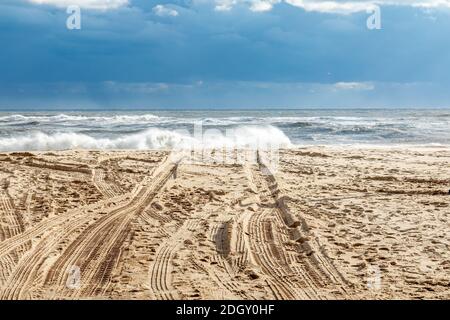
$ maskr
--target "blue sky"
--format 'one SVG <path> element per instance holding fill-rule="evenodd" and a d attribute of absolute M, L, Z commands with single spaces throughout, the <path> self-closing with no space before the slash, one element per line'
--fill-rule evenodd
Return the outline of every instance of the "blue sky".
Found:
<path fill-rule="evenodd" d="M 29 108 L 236 108 L 381 107 L 450 107 L 450 0 L 390 0 L 368 1 L 276 0 L 108 0 L 2 0 L 0 4 L 0 109 Z M 70 3 L 81 6 L 81 30 L 66 29 L 67 7 Z M 371 14 L 365 11 L 375 5 L 381 8 L 381 30 L 369 30 L 365 22 Z"/>

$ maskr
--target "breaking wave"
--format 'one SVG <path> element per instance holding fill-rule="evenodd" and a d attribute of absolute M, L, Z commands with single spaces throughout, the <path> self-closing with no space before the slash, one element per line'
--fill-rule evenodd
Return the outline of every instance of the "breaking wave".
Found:
<path fill-rule="evenodd" d="M 191 134 L 186 130 L 170 130 L 151 128 L 138 133 L 111 137 L 96 137 L 74 132 L 58 132 L 50 134 L 39 131 L 21 135 L 0 138 L 0 151 L 35 151 L 81 149 L 135 149 L 139 150 L 154 149 L 195 148 L 217 148 L 228 147 L 261 149 L 266 148 L 288 147 L 292 146 L 288 137 L 279 129 L 272 126 L 242 126 L 224 131 L 216 129 L 206 130 L 200 134 Z"/>
<path fill-rule="evenodd" d="M 291 141 L 296 146 L 340 144 L 347 145 L 357 144 L 382 145 L 402 144 L 424 145 L 433 144 L 450 145 L 450 118 L 447 110 L 246 110 L 154 110 L 150 111 L 100 111 L 55 113 L 50 111 L 15 113 L 0 112 L 0 150 L 40 150 L 77 148 L 92 149 L 143 149 L 170 148 L 187 145 L 202 146 L 216 146 L 224 145 L 240 147 L 269 144 L 291 145 Z M 210 132 L 204 137 L 195 137 L 189 132 L 178 131 L 184 129 L 192 131 L 198 125 Z M 228 135 L 224 133 L 231 129 L 235 132 Z"/>

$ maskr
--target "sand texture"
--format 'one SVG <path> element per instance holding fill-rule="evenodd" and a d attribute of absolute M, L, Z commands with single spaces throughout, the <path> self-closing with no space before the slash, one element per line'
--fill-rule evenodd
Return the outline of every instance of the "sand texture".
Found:
<path fill-rule="evenodd" d="M 257 161 L 242 161 L 237 150 L 230 156 L 237 161 L 223 163 L 214 151 L 193 161 L 167 151 L 77 151 L 0 154 L 0 299 L 420 299 L 450 299 L 450 150 L 443 148 L 353 148 L 310 147 L 280 151 L 277 167 L 267 164 L 263 154 L 259 154 Z"/>

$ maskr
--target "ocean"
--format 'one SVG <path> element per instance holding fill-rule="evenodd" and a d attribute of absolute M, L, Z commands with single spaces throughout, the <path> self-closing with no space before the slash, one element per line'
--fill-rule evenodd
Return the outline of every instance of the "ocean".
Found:
<path fill-rule="evenodd" d="M 368 146 L 450 146 L 450 109 L 428 110 L 375 110 L 361 109 L 355 110 L 302 109 L 298 110 L 174 110 L 134 111 L 24 112 L 0 112 L 0 151 L 18 151 L 84 149 L 164 149 L 190 145 L 213 147 L 228 145 L 239 147 L 246 147 L 258 145 L 275 145 L 286 148 L 299 146 L 322 145 Z"/>

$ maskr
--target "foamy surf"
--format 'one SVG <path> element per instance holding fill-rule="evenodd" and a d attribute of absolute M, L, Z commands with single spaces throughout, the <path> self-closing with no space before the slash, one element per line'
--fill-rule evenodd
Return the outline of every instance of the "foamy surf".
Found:
<path fill-rule="evenodd" d="M 272 126 L 242 126 L 227 130 L 209 129 L 204 131 L 191 133 L 187 130 L 168 130 L 153 128 L 134 134 L 123 135 L 114 138 L 102 137 L 95 137 L 85 134 L 73 132 L 58 132 L 50 134 L 39 131 L 11 137 L 0 138 L 0 151 L 37 151 L 56 150 L 79 149 L 102 150 L 125 149 L 141 150 L 152 149 L 167 149 L 222 148 L 252 148 L 256 149 L 287 148 L 292 146 L 290 139 L 280 130 Z"/>
<path fill-rule="evenodd" d="M 204 110 L 154 110 L 150 111 L 132 111 L 56 112 L 0 113 L 0 150 L 61 150 L 74 148 L 91 149 L 155 149 L 181 147 L 187 145 L 197 147 L 226 146 L 249 147 L 279 144 L 283 146 L 334 145 L 356 146 L 361 145 L 379 146 L 402 145 L 431 145 L 435 144 L 450 146 L 450 118 L 447 111 L 438 110 Z M 204 128 L 200 137 L 191 134 L 199 124 Z M 227 135 L 227 130 L 233 131 Z"/>

